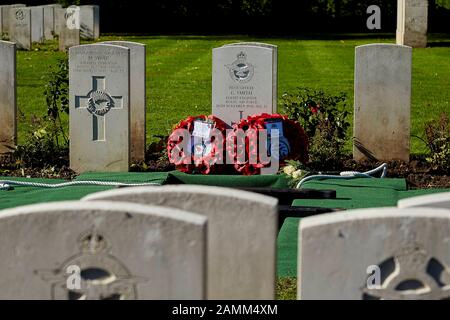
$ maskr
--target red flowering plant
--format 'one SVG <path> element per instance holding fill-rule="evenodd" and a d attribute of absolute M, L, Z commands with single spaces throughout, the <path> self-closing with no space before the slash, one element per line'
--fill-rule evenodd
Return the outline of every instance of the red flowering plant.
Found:
<path fill-rule="evenodd" d="M 275 157 L 280 161 L 279 166 L 283 165 L 286 160 L 298 160 L 305 164 L 308 160 L 308 139 L 302 128 L 298 122 L 288 119 L 288 117 L 277 114 L 265 114 L 250 116 L 246 119 L 243 119 L 238 123 L 233 126 L 233 130 L 227 135 L 227 157 L 233 162 L 235 170 L 244 175 L 252 175 L 261 173 L 261 169 L 271 167 L 270 159 L 267 159 L 267 154 L 262 154 L 261 149 L 270 153 L 270 149 L 271 138 L 261 139 L 260 131 L 264 130 L 269 135 L 270 127 L 275 124 L 272 128 L 281 128 L 283 132 L 279 132 L 279 154 Z M 280 123 L 283 125 L 278 125 L 275 123 Z"/>
<path fill-rule="evenodd" d="M 296 92 L 283 94 L 282 99 L 282 108 L 284 113 L 292 120 L 298 121 L 305 131 L 309 138 L 309 149 L 310 161 L 309 165 L 316 169 L 325 170 L 337 169 L 343 161 L 345 157 L 345 151 L 344 149 L 350 124 L 348 117 L 350 113 L 346 101 L 346 95 L 342 93 L 338 95 L 329 94 L 321 90 L 315 90 L 307 88 L 299 88 Z"/>
<path fill-rule="evenodd" d="M 342 93 L 338 95 L 330 95 L 321 90 L 315 90 L 308 88 L 300 88 L 294 93 L 285 93 L 282 97 L 282 107 L 283 111 L 290 119 L 298 121 L 305 130 L 306 134 L 311 138 L 316 134 L 316 130 L 320 123 L 325 121 L 330 122 L 333 126 L 339 139 L 345 139 L 347 130 L 350 124 L 346 119 L 349 113 L 346 109 L 346 95 Z"/>
<path fill-rule="evenodd" d="M 187 173 L 194 173 L 209 174 L 219 172 L 224 169 L 224 151 L 225 137 L 227 125 L 221 120 L 211 115 L 209 116 L 202 115 L 194 117 L 189 117 L 175 125 L 173 131 L 168 139 L 167 150 L 170 163 L 174 164 L 179 171 Z"/>

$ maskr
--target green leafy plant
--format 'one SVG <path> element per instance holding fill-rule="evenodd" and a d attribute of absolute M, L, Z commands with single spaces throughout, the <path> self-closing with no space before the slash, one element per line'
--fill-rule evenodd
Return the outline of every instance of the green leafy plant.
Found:
<path fill-rule="evenodd" d="M 344 150 L 345 138 L 341 138 L 337 128 L 329 121 L 321 121 L 317 126 L 315 134 L 311 140 L 310 148 L 309 150 L 311 157 L 311 165 L 317 170 L 335 170 L 340 167 L 346 155 Z"/>
<path fill-rule="evenodd" d="M 303 87 L 298 89 L 293 93 L 285 93 L 282 97 L 282 110 L 290 119 L 298 121 L 304 129 L 310 140 L 309 150 L 311 163 L 317 169 L 334 169 L 342 162 L 345 155 L 344 150 L 344 146 L 347 139 L 347 133 L 351 123 L 348 119 L 349 113 L 346 102 L 347 98 L 345 92 L 338 95 L 332 95 L 327 93 L 322 90 L 315 90 Z"/>
<path fill-rule="evenodd" d="M 25 167 L 30 168 L 52 168 L 56 167 L 61 168 L 69 165 L 69 148 L 67 144 L 63 145 L 57 145 L 52 135 L 48 130 L 48 125 L 43 118 L 40 118 L 33 116 L 31 120 L 30 130 L 28 130 L 25 143 L 17 146 L 14 156 L 16 160 L 16 166 L 23 168 Z"/>
<path fill-rule="evenodd" d="M 441 170 L 448 171 L 450 167 L 450 122 L 449 115 L 445 113 L 442 113 L 438 121 L 430 121 L 425 124 L 425 138 L 419 138 L 426 143 L 429 153 L 426 159 L 433 167 L 433 169 L 437 170 Z"/>
<path fill-rule="evenodd" d="M 46 99 L 47 111 L 46 115 L 41 117 L 33 116 L 31 120 L 31 124 L 27 134 L 27 138 L 25 144 L 19 145 L 14 154 L 17 166 L 22 167 L 45 168 L 51 166 L 55 166 L 60 167 L 68 165 L 69 143 L 66 131 L 66 127 L 63 122 L 62 115 L 69 113 L 68 88 L 69 83 L 68 76 L 68 58 L 59 59 L 56 68 L 52 68 L 47 76 L 48 80 L 44 93 Z"/>
<path fill-rule="evenodd" d="M 56 68 L 51 70 L 48 75 L 48 83 L 45 88 L 44 94 L 46 98 L 47 112 L 47 118 L 50 123 L 50 131 L 49 133 L 55 141 L 56 145 L 60 145 L 60 139 L 62 138 L 64 144 L 68 144 L 68 140 L 65 127 L 62 121 L 62 114 L 69 114 L 69 104 L 68 95 L 69 83 L 68 72 L 69 68 L 67 55 L 65 58 L 59 59 Z"/>

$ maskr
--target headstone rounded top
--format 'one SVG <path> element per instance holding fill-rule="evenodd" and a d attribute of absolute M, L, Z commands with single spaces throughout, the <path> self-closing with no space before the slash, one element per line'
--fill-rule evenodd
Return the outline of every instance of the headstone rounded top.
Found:
<path fill-rule="evenodd" d="M 265 47 L 273 49 L 276 49 L 279 48 L 275 45 L 266 43 L 256 42 L 240 42 L 236 43 L 233 43 L 225 44 L 224 47 L 227 46 L 252 46 L 261 47 Z"/>
<path fill-rule="evenodd" d="M 126 197 L 126 195 L 152 193 L 163 193 L 172 194 L 177 193 L 198 194 L 239 199 L 250 201 L 255 201 L 265 205 L 274 206 L 278 205 L 278 200 L 275 198 L 251 192 L 229 188 L 212 186 L 194 185 L 170 185 L 166 186 L 157 186 L 153 187 L 149 186 L 125 188 L 116 190 L 111 190 L 100 192 L 86 196 L 81 200 L 89 200 L 104 199 L 120 197 Z"/>
<path fill-rule="evenodd" d="M 129 41 L 126 41 L 115 40 L 111 41 L 104 41 L 97 44 L 106 44 L 122 46 L 129 46 L 129 47 L 133 46 L 138 47 L 146 47 L 146 45 L 141 43 Z"/>
<path fill-rule="evenodd" d="M 322 214 L 318 216 L 309 217 L 300 221 L 300 228 L 310 228 L 320 226 L 343 223 L 372 220 L 382 219 L 386 220 L 403 218 L 408 219 L 416 218 L 433 219 L 431 218 L 440 219 L 444 219 L 448 220 L 450 217 L 450 210 L 437 208 L 429 209 L 431 208 L 410 208 L 400 209 L 396 207 L 387 207 L 383 208 L 356 209 L 343 212 Z"/>
<path fill-rule="evenodd" d="M 444 192 L 440 193 L 432 194 L 403 199 L 398 202 L 398 207 L 401 208 L 417 207 L 438 208 L 450 209 L 450 192 Z"/>
<path fill-rule="evenodd" d="M 112 44 L 100 43 L 96 43 L 92 44 L 86 44 L 74 46 L 70 48 L 69 47 L 69 52 L 76 51 L 78 51 L 93 48 L 100 48 L 107 47 L 124 49 L 125 51 L 129 51 L 129 48 L 122 46 Z"/>
<path fill-rule="evenodd" d="M 15 42 L 7 41 L 0 40 L 0 45 L 3 46 L 16 46 L 16 43 Z"/>
<path fill-rule="evenodd" d="M 12 217 L 23 215 L 49 214 L 54 213 L 60 215 L 65 212 L 68 213 L 81 210 L 92 211 L 93 213 L 106 211 L 111 212 L 118 212 L 129 211 L 135 214 L 139 214 L 144 216 L 149 215 L 155 216 L 164 220 L 177 220 L 192 224 L 202 225 L 206 223 L 207 219 L 203 216 L 177 209 L 164 207 L 138 204 L 126 202 L 121 202 L 97 201 L 93 202 L 73 201 L 64 201 L 60 202 L 56 202 L 23 206 L 16 208 L 2 210 L 2 213 L 0 219 L 6 219 Z"/>
<path fill-rule="evenodd" d="M 213 48 L 213 52 L 217 51 L 221 51 L 225 50 L 228 51 L 247 50 L 247 51 L 252 50 L 259 50 L 254 52 L 268 52 L 272 53 L 273 52 L 273 48 L 265 47 L 266 46 L 249 45 L 245 45 L 237 44 L 235 45 L 227 45 L 215 48 Z"/>
<path fill-rule="evenodd" d="M 370 43 L 372 44 L 368 44 L 357 46 L 356 45 L 356 50 L 358 50 L 362 48 L 371 48 L 375 47 L 384 48 L 402 48 L 412 50 L 412 47 L 404 45 L 395 44 L 391 43 Z"/>

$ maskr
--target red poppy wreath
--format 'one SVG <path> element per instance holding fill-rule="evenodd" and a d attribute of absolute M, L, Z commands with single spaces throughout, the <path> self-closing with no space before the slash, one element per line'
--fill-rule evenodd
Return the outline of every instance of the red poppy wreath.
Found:
<path fill-rule="evenodd" d="M 278 159 L 280 166 L 284 165 L 285 160 L 298 160 L 305 164 L 308 160 L 308 139 L 304 131 L 298 122 L 288 119 L 288 117 L 277 114 L 268 114 L 264 113 L 259 115 L 250 116 L 246 119 L 242 119 L 239 123 L 233 126 L 233 131 L 228 134 L 227 139 L 227 148 L 228 158 L 233 160 L 235 170 L 244 175 L 249 175 L 260 174 L 262 168 L 270 167 L 270 162 L 261 158 L 262 154 L 257 153 L 266 142 L 265 149 L 269 156 L 271 151 L 271 142 L 276 132 L 279 138 L 279 146 L 272 158 Z M 266 129 L 267 137 L 264 141 L 260 141 L 260 131 Z M 273 129 L 277 129 L 278 131 L 272 131 Z"/>
<path fill-rule="evenodd" d="M 201 115 L 194 117 L 189 117 L 177 124 L 169 137 L 167 149 L 170 163 L 175 164 L 177 170 L 187 173 L 195 173 L 208 174 L 220 172 L 224 169 L 224 153 L 225 137 L 227 125 L 221 120 L 211 115 L 209 116 Z"/>

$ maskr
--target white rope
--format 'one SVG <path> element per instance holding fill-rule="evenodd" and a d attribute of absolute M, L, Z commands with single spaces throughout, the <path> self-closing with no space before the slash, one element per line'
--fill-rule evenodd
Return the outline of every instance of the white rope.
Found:
<path fill-rule="evenodd" d="M 307 181 L 315 179 L 325 179 L 329 178 L 338 179 L 364 178 L 375 178 L 373 175 L 377 173 L 382 170 L 382 172 L 380 178 L 382 178 L 386 177 L 387 173 L 387 167 L 388 167 L 386 163 L 383 163 L 383 164 L 376 168 L 365 172 L 349 171 L 345 171 L 340 173 L 340 175 L 323 175 L 321 174 L 308 176 L 304 178 L 297 184 L 296 188 L 300 188 L 302 184 L 306 182 Z"/>
<path fill-rule="evenodd" d="M 60 183 L 53 184 L 33 182 L 18 181 L 6 180 L 0 180 L 0 190 L 8 190 L 12 188 L 12 186 L 23 186 L 43 188 L 60 188 L 69 186 L 82 185 L 110 186 L 122 186 L 126 187 L 133 186 L 160 186 L 160 183 L 154 183 L 150 182 L 146 183 L 127 183 L 104 181 L 75 181 Z"/>

